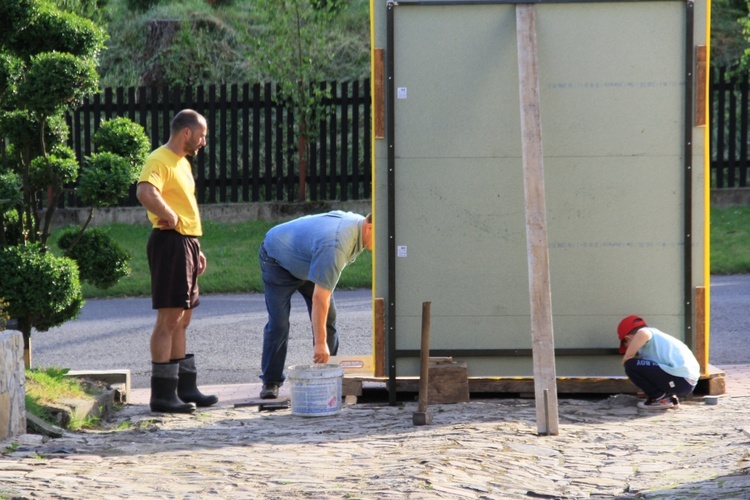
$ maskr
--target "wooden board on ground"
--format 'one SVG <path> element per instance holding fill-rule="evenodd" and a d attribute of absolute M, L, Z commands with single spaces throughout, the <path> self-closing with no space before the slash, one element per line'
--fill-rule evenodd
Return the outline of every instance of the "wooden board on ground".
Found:
<path fill-rule="evenodd" d="M 252 406 L 269 405 L 282 405 L 284 404 L 289 405 L 291 399 L 287 397 L 272 399 L 262 399 L 258 397 L 250 399 L 244 402 L 236 403 L 234 404 L 234 408 L 248 407 Z"/>

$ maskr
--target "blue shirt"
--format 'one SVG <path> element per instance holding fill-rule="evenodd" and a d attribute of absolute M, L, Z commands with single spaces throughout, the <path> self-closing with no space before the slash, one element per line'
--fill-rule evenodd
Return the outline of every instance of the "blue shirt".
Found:
<path fill-rule="evenodd" d="M 267 232 L 264 243 L 267 254 L 298 279 L 308 280 L 328 290 L 333 291 L 345 266 L 355 261 L 356 257 L 363 251 L 362 228 L 365 217 L 349 212 L 333 211 L 328 213 L 306 216 L 278 225 Z"/>
<path fill-rule="evenodd" d="M 698 362 L 688 347 L 683 343 L 677 339 L 654 328 L 646 327 L 645 329 L 651 333 L 652 337 L 645 345 L 640 348 L 638 352 L 641 358 L 650 360 L 655 362 L 666 372 L 673 376 L 686 378 L 690 383 L 696 384 L 700 376 L 700 368 Z"/>

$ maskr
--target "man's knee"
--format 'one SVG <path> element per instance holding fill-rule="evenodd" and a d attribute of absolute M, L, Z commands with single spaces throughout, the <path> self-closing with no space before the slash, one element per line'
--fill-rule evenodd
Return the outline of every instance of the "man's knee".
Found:
<path fill-rule="evenodd" d="M 166 334 L 170 334 L 183 324 L 185 320 L 184 315 L 185 310 L 180 308 L 169 308 L 165 309 L 159 309 L 157 313 L 156 326 L 154 333 Z M 187 322 L 189 325 L 189 318 L 187 318 Z"/>

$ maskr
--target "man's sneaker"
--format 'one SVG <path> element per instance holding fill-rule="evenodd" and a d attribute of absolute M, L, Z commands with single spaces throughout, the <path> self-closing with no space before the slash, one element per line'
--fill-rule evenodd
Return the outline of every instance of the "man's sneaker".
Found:
<path fill-rule="evenodd" d="M 670 395 L 669 398 L 672 403 L 673 403 L 674 407 L 678 407 L 680 403 L 679 400 L 679 398 L 675 395 Z"/>
<path fill-rule="evenodd" d="M 273 383 L 264 384 L 260 393 L 260 399 L 274 399 L 278 398 L 279 384 Z"/>
<path fill-rule="evenodd" d="M 648 398 L 645 402 L 638 402 L 637 405 L 638 408 L 650 410 L 660 410 L 674 408 L 675 406 L 673 402 L 669 397 L 665 396 L 665 397 L 657 399 Z"/>

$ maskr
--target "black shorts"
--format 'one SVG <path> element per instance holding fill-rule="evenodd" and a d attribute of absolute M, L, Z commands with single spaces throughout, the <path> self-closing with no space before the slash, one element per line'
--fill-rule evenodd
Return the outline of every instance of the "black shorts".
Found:
<path fill-rule="evenodd" d="M 185 236 L 174 230 L 168 230 L 154 229 L 149 237 L 147 245 L 147 254 L 151 278 L 152 309 L 173 308 L 193 309 L 199 305 L 198 271 L 199 267 L 200 245 L 196 237 Z"/>

